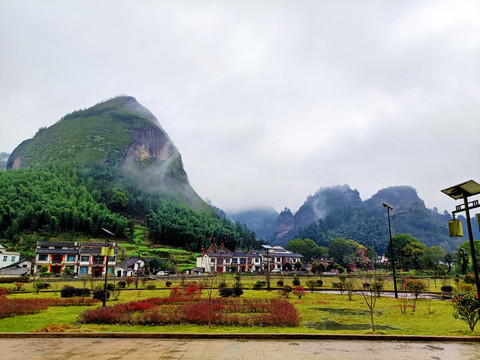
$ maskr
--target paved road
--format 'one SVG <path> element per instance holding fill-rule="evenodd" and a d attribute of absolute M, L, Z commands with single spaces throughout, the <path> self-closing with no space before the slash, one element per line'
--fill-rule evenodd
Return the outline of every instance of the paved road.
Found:
<path fill-rule="evenodd" d="M 404 360 L 413 359 L 418 360 L 463 359 L 476 360 L 480 358 L 480 343 L 440 342 L 398 342 L 342 340 L 231 340 L 186 340 L 164 339 L 114 339 L 102 338 L 98 339 L 78 338 L 31 338 L 5 339 L 1 338 L 0 343 L 0 359 L 5 360 L 68 360 L 126 360 L 181 359 L 185 360 L 218 359 L 272 360 L 283 359 L 293 360 L 297 359 L 306 360 L 311 359 L 334 360 Z"/>

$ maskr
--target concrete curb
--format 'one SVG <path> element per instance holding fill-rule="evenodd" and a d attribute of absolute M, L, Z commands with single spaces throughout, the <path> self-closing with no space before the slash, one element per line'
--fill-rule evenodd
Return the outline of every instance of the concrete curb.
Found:
<path fill-rule="evenodd" d="M 57 332 L 55 333 L 0 333 L 0 339 L 5 338 L 36 338 L 40 339 L 45 338 L 133 338 L 156 339 L 200 339 L 211 340 L 220 339 L 243 340 L 341 340 L 374 341 L 433 342 L 480 342 L 480 336 L 429 336 L 407 335 L 381 335 L 359 334 L 312 334 L 290 333 L 267 334 L 259 333 L 241 333 L 237 334 L 227 333 L 219 334 L 197 333 L 170 333 L 108 332 L 93 333 L 81 332 Z"/>

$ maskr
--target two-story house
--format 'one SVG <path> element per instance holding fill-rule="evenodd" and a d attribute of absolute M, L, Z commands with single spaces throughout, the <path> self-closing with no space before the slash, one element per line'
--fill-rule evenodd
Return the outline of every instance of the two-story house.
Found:
<path fill-rule="evenodd" d="M 103 251 L 104 243 L 95 243 L 91 242 L 81 243 L 76 242 L 72 243 L 66 242 L 52 242 L 38 241 L 36 250 L 34 270 L 35 274 L 41 272 L 42 267 L 46 267 L 48 272 L 55 274 L 59 274 L 65 272 L 65 268 L 69 268 L 72 274 L 81 276 L 92 275 L 95 277 L 99 277 L 105 274 L 106 265 L 108 260 L 108 273 L 115 274 L 116 257 L 118 252 L 118 245 L 114 243 L 110 246 L 111 249 L 108 254 Z"/>

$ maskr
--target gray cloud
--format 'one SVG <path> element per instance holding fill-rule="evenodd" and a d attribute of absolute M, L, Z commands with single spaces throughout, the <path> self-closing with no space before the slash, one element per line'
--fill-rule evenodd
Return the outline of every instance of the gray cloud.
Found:
<path fill-rule="evenodd" d="M 480 5 L 474 1 L 357 1 L 146 1 L 44 1 L 0 0 L 0 151 L 10 151 L 23 140 L 33 135 L 39 127 L 51 125 L 66 113 L 123 93 L 134 96 L 155 115 L 181 152 L 191 183 L 201 196 L 210 198 L 218 206 L 226 208 L 259 205 L 298 208 L 309 194 L 324 186 L 348 183 L 366 199 L 381 188 L 393 185 L 413 185 L 429 207 L 452 210 L 454 203 L 438 190 L 471 178 L 480 180 L 479 172 L 472 169 L 477 162 L 479 123 L 476 119 L 480 105 Z"/>

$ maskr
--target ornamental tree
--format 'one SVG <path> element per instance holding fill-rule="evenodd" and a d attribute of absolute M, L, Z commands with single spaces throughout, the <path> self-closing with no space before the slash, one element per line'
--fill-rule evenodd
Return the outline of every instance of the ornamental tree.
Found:
<path fill-rule="evenodd" d="M 472 332 L 473 331 L 480 317 L 480 304 L 478 300 L 478 295 L 472 292 L 468 291 L 460 291 L 452 296 L 452 303 L 454 310 L 454 318 L 462 320 L 467 322 Z"/>

